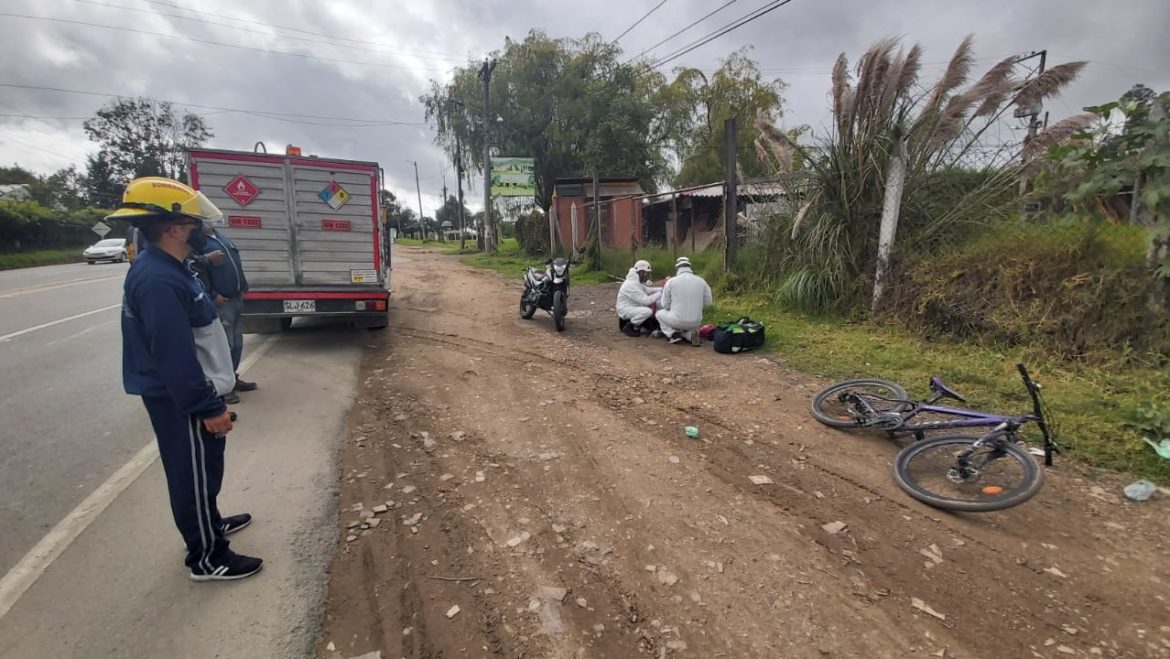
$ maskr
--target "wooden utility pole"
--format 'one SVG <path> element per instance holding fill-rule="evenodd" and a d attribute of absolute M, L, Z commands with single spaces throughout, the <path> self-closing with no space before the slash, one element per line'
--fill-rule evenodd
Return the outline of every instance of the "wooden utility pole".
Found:
<path fill-rule="evenodd" d="M 458 211 L 459 215 L 460 251 L 465 250 L 465 215 L 464 200 L 462 184 L 463 175 L 461 146 L 458 133 L 456 130 L 456 160 L 457 186 L 457 191 L 459 207 Z"/>
<path fill-rule="evenodd" d="M 733 117 L 725 120 L 725 195 L 724 221 L 725 241 L 725 268 L 729 271 L 733 271 L 736 258 L 737 248 L 737 212 L 738 202 L 737 198 L 736 163 L 737 148 L 736 121 Z M 692 234 L 695 229 L 692 225 Z"/>
<path fill-rule="evenodd" d="M 445 209 L 447 198 L 447 188 L 445 176 L 445 170 L 442 174 L 442 199 L 440 209 Z M 438 237 L 440 240 L 445 242 L 446 237 L 441 223 L 438 218 L 439 213 L 436 210 L 436 221 L 439 226 L 437 227 Z"/>
<path fill-rule="evenodd" d="M 602 233 L 600 214 L 599 181 L 599 176 L 596 168 L 593 173 L 592 180 L 593 214 L 592 222 L 597 232 L 599 246 Z"/>
<path fill-rule="evenodd" d="M 491 155 L 490 86 L 491 76 L 496 64 L 486 57 L 480 71 L 483 88 L 483 113 L 482 117 L 484 134 L 483 156 L 484 188 L 484 223 L 485 233 L 484 244 L 485 252 L 491 253 L 496 250 L 496 243 L 495 225 L 492 211 L 491 188 Z"/>
<path fill-rule="evenodd" d="M 419 221 L 422 232 L 422 240 L 425 241 L 427 233 L 423 212 L 421 197 L 421 187 L 419 183 L 418 165 L 416 161 L 410 161 L 414 166 L 416 181 L 416 191 L 418 200 L 419 212 Z"/>
<path fill-rule="evenodd" d="M 1021 157 L 1023 164 L 1027 163 L 1026 154 L 1026 146 L 1037 134 L 1039 129 L 1045 126 L 1047 122 L 1047 115 L 1043 122 L 1039 119 L 1042 106 L 1039 102 L 1028 115 L 1015 115 L 1020 118 L 1024 116 L 1028 117 L 1028 129 L 1021 150 Z M 1046 49 L 1016 58 L 1016 64 L 1035 57 L 1040 58 L 1036 74 L 1038 76 L 1044 73 L 1046 69 Z M 1026 195 L 1029 184 L 1029 176 L 1024 172 L 1020 178 L 1019 191 L 1020 196 Z M 1026 208 L 1021 210 L 1020 217 L 1024 218 L 1026 214 Z"/>

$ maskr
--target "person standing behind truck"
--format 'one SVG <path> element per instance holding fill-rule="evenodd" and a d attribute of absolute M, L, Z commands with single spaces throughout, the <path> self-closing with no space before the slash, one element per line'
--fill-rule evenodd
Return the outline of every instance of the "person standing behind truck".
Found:
<path fill-rule="evenodd" d="M 240 319 L 243 306 L 243 295 L 248 289 L 248 284 L 242 265 L 238 248 L 225 233 L 210 225 L 204 225 L 204 231 L 208 241 L 201 251 L 191 257 L 193 268 L 207 290 L 218 311 L 218 315 L 226 333 L 231 353 L 233 368 L 237 373 L 235 387 L 224 399 L 229 404 L 236 404 L 240 401 L 238 393 L 257 389 L 257 384 L 239 379 L 238 370 L 242 358 L 243 334 Z"/>
<path fill-rule="evenodd" d="M 150 177 L 133 180 L 125 189 L 122 203 L 107 219 L 127 220 L 141 229 L 151 246 L 140 253 L 125 278 L 122 308 L 123 378 L 125 392 L 141 397 L 154 429 L 166 478 L 173 517 L 187 547 L 186 563 L 193 581 L 239 580 L 260 571 L 263 560 L 234 553 L 224 537 L 251 524 L 250 514 L 221 517 L 216 501 L 223 479 L 226 436 L 233 428 L 232 418 L 220 396 L 232 390 L 234 378 L 226 337 L 206 292 L 184 263 L 191 253 L 202 248 L 206 240 L 201 224 L 220 220 L 223 214 L 200 193 L 176 181 L 167 178 Z"/>

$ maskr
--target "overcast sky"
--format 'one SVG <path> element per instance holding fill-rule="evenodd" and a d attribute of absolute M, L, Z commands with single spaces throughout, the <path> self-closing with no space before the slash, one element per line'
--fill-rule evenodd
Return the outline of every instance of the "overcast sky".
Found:
<path fill-rule="evenodd" d="M 501 47 L 506 36 L 520 40 L 533 27 L 558 38 L 595 31 L 612 40 L 660 0 L 595 0 L 586 3 L 555 0 L 117 0 L 0 0 L 0 84 L 51 87 L 85 94 L 0 86 L 0 164 L 18 163 L 44 174 L 83 160 L 91 149 L 80 123 L 114 95 L 141 95 L 202 106 L 182 108 L 203 114 L 215 132 L 212 147 L 248 150 L 261 140 L 274 152 L 291 143 L 320 156 L 380 161 L 386 172 L 388 187 L 414 206 L 414 168 L 407 160 L 418 161 L 425 214 L 432 215 L 446 171 L 447 185 L 454 188 L 454 174 L 433 142 L 418 99 L 432 78 L 446 80 L 453 68 Z M 766 75 L 788 81 L 784 124 L 826 124 L 828 74 L 836 55 L 844 50 L 853 62 L 875 39 L 897 35 L 925 46 L 925 75 L 938 74 L 963 35 L 974 32 L 978 72 L 1008 55 L 1047 48 L 1050 64 L 1081 58 L 1092 62 L 1079 81 L 1047 108 L 1055 121 L 1084 107 L 1116 98 L 1137 81 L 1160 91 L 1170 89 L 1170 3 L 1163 0 L 1031 0 L 797 0 L 671 63 L 713 70 L 727 53 L 749 44 Z M 635 55 L 722 4 L 727 0 L 670 0 L 619 42 L 628 54 Z M 717 14 L 654 51 L 660 57 L 766 4 L 763 0 L 737 0 Z M 469 205 L 479 209 L 482 192 L 467 189 Z M 259 116 L 241 111 L 284 114 Z"/>

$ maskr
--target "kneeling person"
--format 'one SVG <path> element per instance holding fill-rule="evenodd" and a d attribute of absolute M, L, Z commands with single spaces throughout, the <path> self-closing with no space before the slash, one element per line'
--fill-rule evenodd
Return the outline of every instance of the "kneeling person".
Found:
<path fill-rule="evenodd" d="M 647 285 L 651 274 L 651 264 L 647 261 L 639 259 L 629 271 L 618 292 L 616 308 L 619 319 L 619 328 L 627 335 L 633 337 L 641 336 L 643 331 L 655 331 L 657 323 L 653 320 L 654 312 L 653 306 L 659 301 L 662 289 Z"/>
<path fill-rule="evenodd" d="M 676 262 L 676 276 L 670 279 L 662 292 L 660 310 L 655 314 L 662 332 L 672 343 L 679 343 L 689 339 L 694 345 L 700 345 L 699 336 L 697 331 L 702 322 L 703 308 L 713 305 L 713 297 L 709 285 L 700 277 L 694 274 L 689 259 L 681 256 Z"/>

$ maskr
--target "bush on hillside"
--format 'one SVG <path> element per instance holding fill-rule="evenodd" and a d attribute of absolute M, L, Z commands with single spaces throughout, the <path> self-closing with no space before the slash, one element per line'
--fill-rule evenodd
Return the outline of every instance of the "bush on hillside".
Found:
<path fill-rule="evenodd" d="M 1094 223 L 1044 223 L 1027 225 L 1001 224 L 980 238 L 955 249 L 930 256 L 903 255 L 897 286 L 891 298 L 891 311 L 908 324 L 967 338 L 1036 346 L 1067 359 L 1090 359 L 1107 353 L 1170 355 L 1170 320 L 1147 305 L 1152 282 L 1145 264 L 1145 233 L 1141 227 Z"/>

